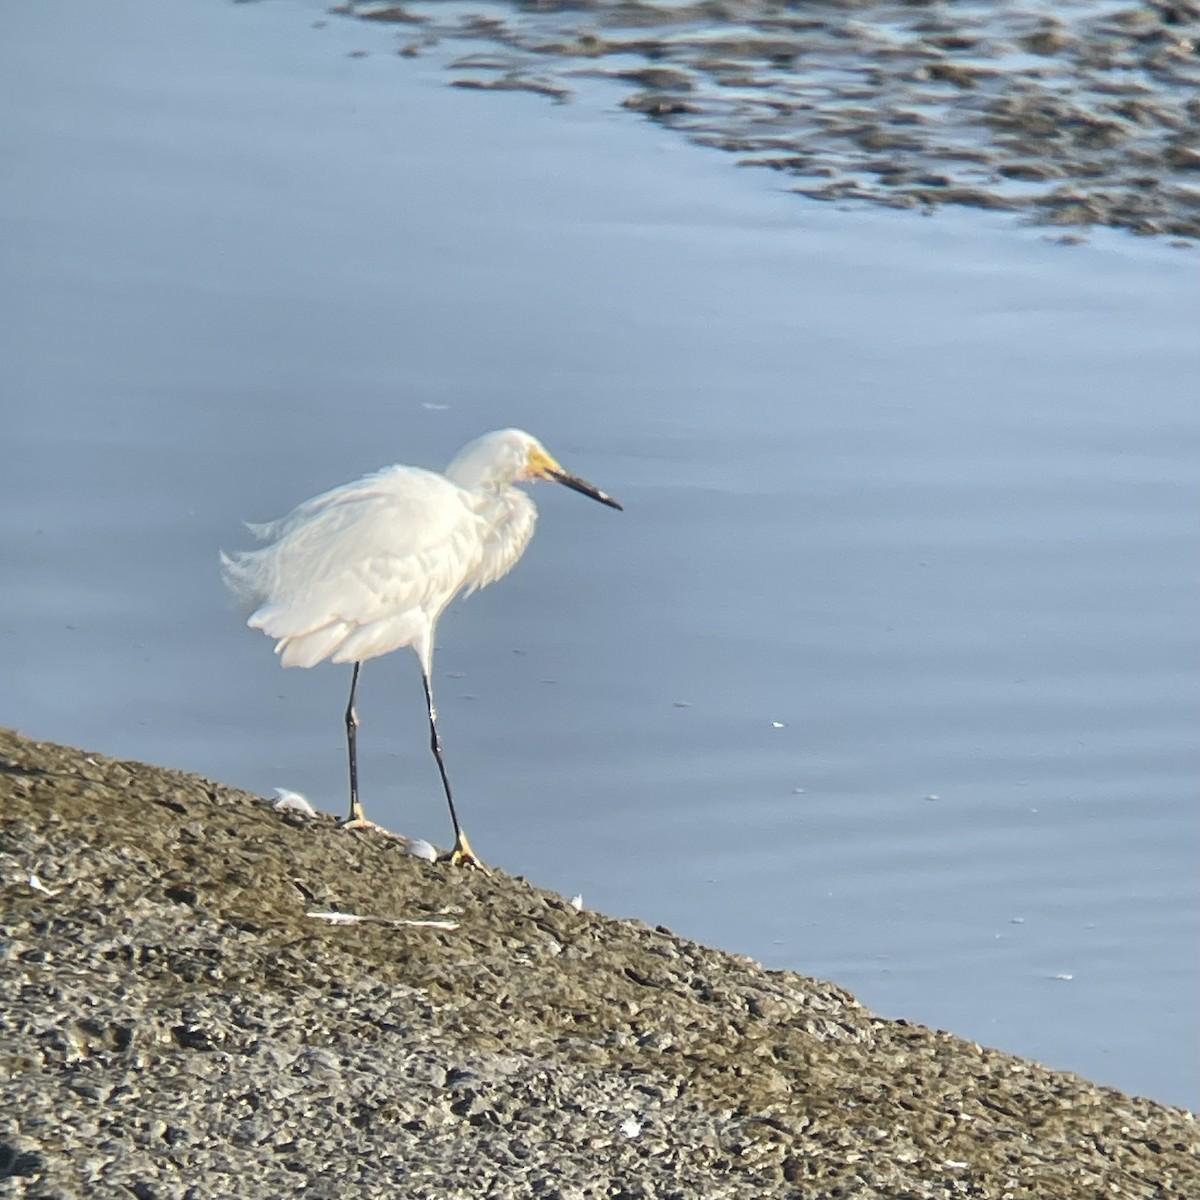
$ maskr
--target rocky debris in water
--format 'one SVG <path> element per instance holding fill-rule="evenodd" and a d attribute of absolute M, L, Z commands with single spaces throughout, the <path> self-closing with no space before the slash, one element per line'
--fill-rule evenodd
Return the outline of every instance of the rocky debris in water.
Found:
<path fill-rule="evenodd" d="M 519 71 L 510 71 L 499 77 L 490 79 L 456 78 L 451 81 L 451 86 L 473 90 L 508 91 L 526 91 L 545 96 L 561 103 L 566 101 L 570 94 L 570 90 L 539 77 L 535 77 Z"/>
<path fill-rule="evenodd" d="M 964 7 L 897 0 L 833 0 L 790 7 L 771 0 L 533 0 L 474 14 L 417 0 L 403 7 L 350 1 L 336 11 L 377 20 L 422 20 L 435 36 L 482 39 L 502 48 L 495 87 L 529 86 L 562 102 L 576 79 L 600 75 L 640 89 L 623 105 L 705 144 L 720 146 L 807 178 L 795 191 L 835 199 L 852 198 L 894 206 L 966 204 L 1011 210 L 1037 222 L 1060 223 L 1065 210 L 1039 183 L 1050 179 L 1085 195 L 1073 212 L 1081 225 L 1105 225 L 1178 238 L 1200 238 L 1200 218 L 1190 186 L 1200 159 L 1200 3 L 1163 0 L 1118 7 L 1082 0 L 1051 6 L 1025 2 Z M 950 174 L 944 194 L 896 197 L 896 177 Z"/>
<path fill-rule="evenodd" d="M 647 91 L 634 93 L 622 102 L 622 106 L 633 111 L 655 116 L 663 116 L 696 111 L 687 101 L 672 93 Z"/>
<path fill-rule="evenodd" d="M 1191 1114 L 1104 1088 L 937 1031 L 874 1016 L 841 988 L 703 947 L 636 922 L 610 920 L 499 872 L 485 875 L 413 858 L 394 840 L 339 830 L 331 817 L 306 818 L 201 778 L 0 733 L 0 1192 L 25 1199 L 126 1196 L 186 1200 L 377 1197 L 435 1200 L 483 1197 L 795 1198 L 1136 1198 L 1200 1196 L 1200 1140 Z M 312 918 L 313 911 L 371 916 L 348 925 Z"/>

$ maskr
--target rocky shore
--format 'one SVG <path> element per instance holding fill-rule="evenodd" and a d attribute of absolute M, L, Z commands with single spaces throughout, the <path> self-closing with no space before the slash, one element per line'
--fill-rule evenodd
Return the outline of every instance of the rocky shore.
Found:
<path fill-rule="evenodd" d="M 1200 1197 L 1200 1135 L 1192 1115 L 915 1025 L 878 1018 L 838 987 L 694 944 L 663 930 L 580 911 L 563 898 L 502 874 L 456 869 L 409 855 L 403 841 L 339 830 L 331 818 L 306 816 L 198 777 L 0 733 L 0 1195 L 29 1198 L 135 1197 L 140 1200 L 390 1197 L 660 1198 L 1100 1198 Z"/>
<path fill-rule="evenodd" d="M 828 0 L 795 6 L 766 0 L 530 0 L 447 7 L 420 0 L 343 0 L 332 11 L 397 28 L 396 52 L 411 58 L 444 39 L 469 39 L 477 47 L 452 65 L 456 87 L 531 91 L 565 103 L 594 78 L 613 80 L 630 90 L 622 104 L 699 142 L 735 153 L 742 164 L 768 167 L 796 180 L 792 190 L 820 199 L 931 211 L 945 204 L 1011 212 L 1039 224 L 1075 227 L 1103 225 L 1182 239 L 1200 238 L 1200 5 L 1193 0 L 1151 0 L 1147 3 L 1019 0 L 1004 4 L 949 5 L 923 0 Z"/>

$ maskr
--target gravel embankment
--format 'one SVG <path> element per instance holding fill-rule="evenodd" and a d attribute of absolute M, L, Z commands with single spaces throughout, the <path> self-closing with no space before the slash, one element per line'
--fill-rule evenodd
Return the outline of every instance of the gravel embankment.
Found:
<path fill-rule="evenodd" d="M 585 912 L 520 880 L 429 864 L 377 835 L 351 834 L 193 776 L 0 733 L 0 1195 L 19 1197 L 221 1198 L 470 1197 L 820 1198 L 1021 1197 L 1044 1199 L 1200 1197 L 1200 1140 L 1192 1115 L 917 1026 L 877 1018 L 841 988 L 699 946 L 662 931 Z M 306 914 L 321 910 L 455 925 L 333 924 Z"/>

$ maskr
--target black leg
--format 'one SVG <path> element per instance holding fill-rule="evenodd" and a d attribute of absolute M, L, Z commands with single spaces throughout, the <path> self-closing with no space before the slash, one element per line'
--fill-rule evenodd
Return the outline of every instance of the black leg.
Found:
<path fill-rule="evenodd" d="M 459 823 L 444 763 L 440 738 L 437 727 L 436 712 L 433 701 L 431 683 L 428 675 L 423 669 L 422 676 L 430 728 L 430 745 L 436 761 L 448 805 L 455 837 L 455 846 L 451 856 L 451 863 L 481 865 L 475 856 Z"/>
<path fill-rule="evenodd" d="M 456 840 L 461 839 L 461 832 L 442 755 L 442 748 L 436 722 L 436 712 L 433 702 L 430 679 L 423 672 L 422 676 L 430 729 L 430 745 L 436 761 L 450 813 Z"/>
<path fill-rule="evenodd" d="M 356 751 L 356 734 L 359 722 L 355 707 L 355 698 L 361 663 L 354 662 L 352 680 L 348 705 L 345 714 L 345 723 L 347 738 L 349 759 L 350 809 L 348 821 L 357 822 L 364 820 L 363 810 L 359 799 L 358 788 Z"/>

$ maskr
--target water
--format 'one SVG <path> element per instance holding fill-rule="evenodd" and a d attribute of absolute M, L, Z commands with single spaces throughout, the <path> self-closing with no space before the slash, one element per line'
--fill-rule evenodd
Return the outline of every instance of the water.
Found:
<path fill-rule="evenodd" d="M 7 452 L 0 482 L 0 719 L 36 735 L 191 769 L 263 792 L 286 784 L 337 813 L 346 805 L 341 721 L 349 670 L 279 671 L 266 640 L 244 629 L 217 583 L 215 549 L 247 544 L 237 522 L 275 517 L 304 497 L 393 460 L 439 465 L 482 429 L 517 423 L 627 505 L 623 515 L 544 486 L 536 543 L 512 577 L 449 612 L 440 629 L 437 688 L 449 764 L 471 840 L 486 859 L 588 903 L 848 985 L 868 1004 L 1170 1102 L 1197 1107 L 1196 542 L 1196 252 L 1110 234 L 1070 249 L 984 214 L 912 215 L 819 206 L 616 109 L 621 93 L 596 84 L 576 106 L 444 88 L 443 58 L 395 59 L 391 31 L 345 20 L 314 28 L 320 5 L 19 0 L 0 10 L 0 257 L 0 336 Z M 426 747 L 417 665 L 407 653 L 367 665 L 359 698 L 364 802 L 380 822 L 446 844 L 449 826 Z"/>

